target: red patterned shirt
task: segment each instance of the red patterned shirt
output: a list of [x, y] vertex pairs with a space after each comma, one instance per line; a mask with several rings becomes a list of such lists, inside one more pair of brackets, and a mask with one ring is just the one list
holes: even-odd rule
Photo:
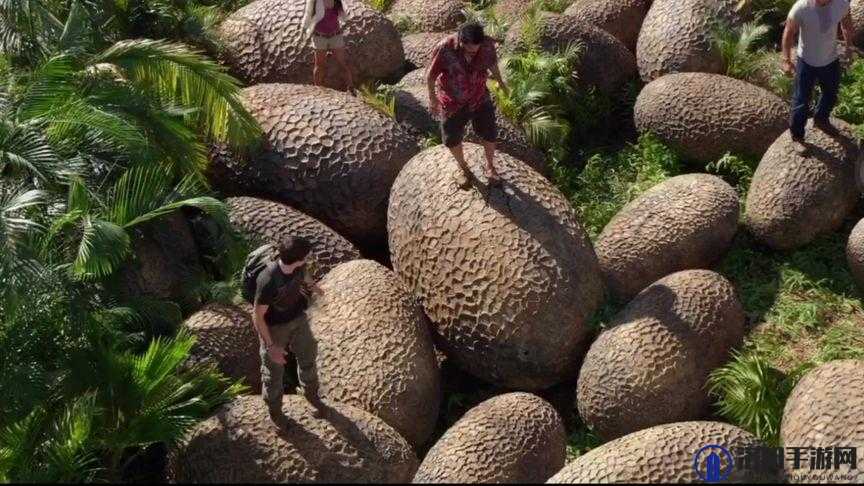
[[498, 62], [496, 49], [494, 40], [488, 37], [482, 42], [481, 46], [470, 62], [465, 57], [458, 47], [458, 36], [454, 34], [442, 40], [435, 48], [429, 70], [430, 76], [435, 79], [436, 95], [441, 105], [444, 116], [450, 116], [466, 105], [473, 111], [490, 98], [486, 84], [490, 69], [494, 68]]

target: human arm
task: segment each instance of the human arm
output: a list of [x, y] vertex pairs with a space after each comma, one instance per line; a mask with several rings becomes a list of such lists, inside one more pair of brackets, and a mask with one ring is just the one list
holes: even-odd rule
[[799, 31], [799, 25], [797, 21], [793, 16], [793, 13], [790, 13], [790, 17], [787, 19], [782, 39], [783, 64], [782, 68], [784, 72], [790, 75], [794, 73], [795, 65], [792, 59], [794, 43]]
[[436, 115], [440, 110], [440, 102], [436, 93], [436, 82], [438, 77], [441, 73], [444, 62], [441, 55], [441, 48], [439, 44], [433, 51], [430, 63], [427, 69], [426, 77], [428, 94], [430, 105], [430, 110], [433, 115]]
[[270, 305], [261, 304], [256, 301], [254, 305], [252, 316], [253, 325], [263, 342], [268, 355], [272, 361], [278, 364], [286, 364], [284, 347], [274, 343], [265, 320], [266, 313]]
[[848, 11], [843, 18], [840, 23], [840, 28], [842, 35], [843, 33], [844, 45], [847, 53], [851, 53], [851, 48], [853, 44], [855, 33], [854, 26], [851, 19], [851, 15]]
[[498, 83], [503, 92], [509, 96], [510, 92], [509, 88], [504, 81], [499, 68], [498, 64], [496, 62], [489, 70], [492, 78]]

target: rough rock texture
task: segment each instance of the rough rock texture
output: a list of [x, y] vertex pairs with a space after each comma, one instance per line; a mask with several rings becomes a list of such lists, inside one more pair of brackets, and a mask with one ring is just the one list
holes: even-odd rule
[[[756, 437], [744, 430], [726, 423], [702, 421], [693, 421], [661, 425], [636, 432], [605, 444], [581, 456], [550, 479], [549, 483], [575, 484], [580, 483], [685, 483], [702, 482], [693, 467], [695, 452], [707, 445], [720, 445], [734, 454], [733, 449], [764, 446]], [[746, 469], [734, 467], [726, 482], [751, 482], [759, 479], [746, 474]], [[721, 475], [728, 470], [728, 460], [721, 455]], [[705, 470], [702, 460], [701, 472]]]
[[233, 379], [245, 379], [251, 394], [260, 394], [261, 388], [259, 341], [251, 320], [252, 305], [230, 306], [217, 303], [210, 303], [188, 318], [183, 325], [197, 340], [192, 352], [192, 363], [213, 362], [223, 374]]
[[[606, 94], [613, 94], [627, 81], [636, 76], [635, 58], [623, 43], [610, 34], [591, 24], [579, 21], [569, 16], [542, 12], [539, 22], [539, 37], [542, 50], [553, 52], [565, 49], [570, 43], [578, 42], [583, 45], [583, 52], [575, 68], [575, 73], [580, 86], [591, 86]], [[510, 27], [505, 43], [508, 49], [519, 50], [524, 48], [522, 37], [522, 22]]]
[[864, 0], [851, 0], [850, 7], [850, 13], [855, 33], [854, 39], [854, 43], [857, 47], [864, 48]]
[[326, 295], [308, 311], [311, 328], [317, 342], [317, 366], [321, 396], [332, 401], [355, 406], [376, 415], [393, 427], [415, 447], [422, 445], [429, 438], [437, 421], [441, 394], [439, 370], [435, 357], [428, 319], [392, 271], [373, 261], [357, 260], [336, 266], [319, 284]]
[[[247, 84], [270, 83], [291, 83], [312, 84], [313, 50], [311, 40], [303, 44], [302, 22], [305, 6], [305, 1], [289, 0], [256, 0], [230, 15], [218, 28], [218, 35], [224, 46], [222, 61], [231, 67], [232, 72]], [[400, 35], [393, 24], [379, 12], [367, 6], [360, 0], [343, 0], [347, 14], [347, 21], [343, 26], [348, 57], [355, 72], [356, 83], [366, 80], [387, 78], [401, 70], [404, 59]], [[331, 59], [328, 63], [325, 81], [330, 87], [343, 88], [343, 78], [335, 61]]]
[[179, 302], [185, 300], [189, 289], [198, 283], [204, 275], [194, 237], [185, 217], [179, 210], [152, 221], [134, 226], [130, 234], [132, 254], [116, 274], [121, 294], [132, 297], [145, 297], [168, 300]]
[[497, 18], [508, 23], [512, 24], [522, 19], [532, 5], [533, 0], [497, 0], [492, 8], [493, 8]]
[[778, 138], [764, 155], [755, 173], [748, 193], [744, 222], [751, 233], [762, 243], [776, 249], [790, 249], [802, 246], [821, 234], [836, 230], [854, 207], [859, 195], [856, 185], [857, 166], [860, 162], [860, 154], [852, 135], [852, 127], [839, 120], [831, 120], [841, 133], [833, 137], [812, 127], [812, 121], [808, 123], [805, 140], [808, 151], [803, 155], [796, 151], [788, 131]]
[[420, 68], [428, 65], [432, 58], [433, 51], [438, 43], [443, 39], [451, 34], [451, 32], [436, 32], [432, 33], [419, 33], [409, 34], [402, 37], [403, 49], [404, 49], [406, 61], [416, 68]]
[[704, 387], [709, 372], [725, 362], [730, 349], [741, 342], [744, 333], [745, 315], [732, 284], [720, 274], [707, 270], [688, 270], [673, 274], [654, 283], [634, 298], [592, 345], [586, 356], [580, 372], [576, 396], [580, 416], [602, 439], [612, 439], [656, 425], [701, 418], [711, 401]]
[[[843, 475], [851, 474], [852, 480], [840, 481], [852, 484], [864, 482], [864, 471], [861, 467], [861, 452], [864, 447], [864, 360], [840, 360], [826, 363], [807, 373], [795, 387], [785, 406], [781, 427], [781, 442], [787, 447], [857, 447], [858, 467], [851, 470], [848, 464], [830, 472]], [[791, 463], [786, 463], [787, 471], [796, 475], [807, 474], [809, 470], [794, 470]], [[821, 482], [814, 478], [809, 481], [805, 477], [791, 482]], [[813, 471], [814, 475], [828, 471]]]
[[[415, 84], [407, 84], [395, 93], [396, 113], [397, 121], [404, 123], [421, 133], [431, 133], [440, 134], [439, 122], [430, 114], [428, 91], [425, 81]], [[497, 149], [526, 163], [539, 172], [544, 175], [548, 173], [544, 153], [530, 145], [521, 129], [504, 117], [496, 107], [497, 133]], [[480, 143], [481, 139], [474, 133], [473, 127], [469, 124], [466, 131], [465, 141], [469, 142]]]
[[632, 52], [635, 51], [640, 28], [651, 4], [651, 0], [575, 0], [563, 13], [580, 21], [594, 25], [614, 36]]
[[577, 360], [586, 347], [586, 320], [602, 303], [602, 280], [593, 247], [564, 196], [541, 175], [510, 156], [501, 154], [495, 159], [503, 188], [489, 188], [482, 173], [483, 156], [481, 146], [465, 144], [466, 159], [477, 181], [469, 190], [458, 190], [454, 178], [458, 168], [445, 146], [438, 146], [420, 153], [407, 164], [393, 186], [388, 214], [389, 242], [395, 270], [419, 299], [443, 340], [442, 348], [461, 368], [486, 381], [514, 389], [531, 390], [542, 389], [576, 375]]
[[678, 73], [664, 76], [646, 85], [638, 96], [634, 109], [634, 123], [640, 132], [652, 132], [662, 140], [678, 149], [685, 157], [706, 163], [715, 161], [729, 151], [760, 158], [776, 138], [788, 128], [789, 112], [788, 103], [767, 90], [742, 81], [721, 75], [702, 73]]
[[255, 246], [265, 243], [277, 244], [285, 235], [305, 238], [311, 244], [311, 258], [314, 262], [313, 269], [313, 277], [318, 280], [337, 265], [341, 263], [361, 258], [359, 250], [347, 240], [319, 221], [281, 203], [249, 197], [235, 197], [225, 199], [229, 212], [229, 220], [234, 228], [253, 241]]
[[214, 156], [210, 176], [216, 186], [228, 195], [253, 195], [282, 201], [318, 219], [357, 244], [374, 244], [384, 240], [387, 197], [389, 189], [401, 168], [419, 149], [413, 136], [394, 121], [352, 96], [328, 89], [302, 85], [278, 84], [263, 84], [244, 89], [242, 93], [244, 104], [261, 124], [265, 134], [265, 150], [252, 161], [245, 163], [220, 154]]
[[465, 7], [462, 0], [395, 0], [388, 13], [389, 17], [395, 21], [401, 18], [409, 18], [412, 26], [424, 32], [437, 32], [453, 30], [466, 20], [461, 10]]
[[[418, 85], [425, 86], [427, 73], [425, 68], [419, 68], [411, 71], [401, 78], [397, 85], [402, 86], [416, 86]], [[398, 111], [397, 114], [398, 117]]]
[[644, 19], [637, 43], [636, 56], [640, 77], [647, 82], [669, 73], [680, 72], [697, 72], [718, 73], [723, 71], [724, 64], [720, 53], [713, 44], [713, 27], [719, 21], [731, 25], [738, 25], [746, 19], [747, 11], [735, 12], [740, 0], [654, 0]]
[[864, 218], [854, 226], [847, 242], [846, 251], [847, 262], [850, 270], [856, 282], [861, 289], [864, 289]]
[[425, 457], [414, 479], [414, 483], [534, 483], [543, 482], [564, 466], [566, 435], [559, 415], [549, 403], [534, 395], [526, 393], [509, 393], [489, 399], [470, 410], [442, 436]]
[[718, 177], [707, 174], [688, 174], [671, 178], [655, 186], [624, 207], [607, 225], [596, 240], [595, 248], [608, 289], [621, 300], [625, 301], [661, 277], [677, 271], [695, 268], [707, 268], [723, 257], [731, 244], [738, 227], [739, 209], [738, 195], [734, 188]]
[[169, 480], [181, 483], [247, 482], [256, 483], [271, 482], [402, 483], [410, 481], [419, 463], [408, 443], [395, 430], [373, 415], [351, 406], [326, 402], [331, 408], [327, 418], [315, 419], [312, 415], [314, 410], [303, 397], [287, 394], [283, 401], [283, 412], [290, 422], [287, 430], [278, 428], [271, 421], [265, 405], [259, 396], [243, 396], [224, 406], [212, 417], [198, 424], [170, 454]]

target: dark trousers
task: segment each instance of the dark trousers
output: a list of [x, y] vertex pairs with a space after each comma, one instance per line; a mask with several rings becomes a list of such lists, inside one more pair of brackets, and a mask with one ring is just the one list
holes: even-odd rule
[[813, 118], [822, 121], [828, 121], [830, 114], [836, 103], [839, 89], [841, 69], [839, 59], [825, 66], [819, 67], [813, 67], [798, 59], [796, 68], [793, 100], [791, 110], [790, 133], [796, 137], [803, 137], [814, 85], [818, 82], [822, 94]]
[[[318, 384], [316, 364], [317, 345], [311, 333], [308, 320], [304, 312], [288, 323], [269, 326], [272, 342], [281, 346], [287, 345], [296, 358], [298, 371], [298, 377], [304, 393], [307, 399], [318, 402]], [[281, 410], [284, 391], [284, 365], [277, 364], [270, 359], [263, 342], [259, 337], [261, 363], [262, 393], [263, 398], [272, 414]]]

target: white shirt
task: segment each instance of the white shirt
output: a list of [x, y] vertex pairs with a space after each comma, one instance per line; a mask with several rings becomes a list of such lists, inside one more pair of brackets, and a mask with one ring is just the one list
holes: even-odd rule
[[819, 67], [827, 65], [838, 59], [837, 44], [837, 32], [839, 23], [849, 11], [850, 5], [850, 0], [831, 0], [826, 6], [818, 6], [815, 0], [798, 0], [791, 9], [788, 16], [789, 19], [793, 19], [799, 24], [799, 37], [797, 51], [798, 58], [813, 67]]

